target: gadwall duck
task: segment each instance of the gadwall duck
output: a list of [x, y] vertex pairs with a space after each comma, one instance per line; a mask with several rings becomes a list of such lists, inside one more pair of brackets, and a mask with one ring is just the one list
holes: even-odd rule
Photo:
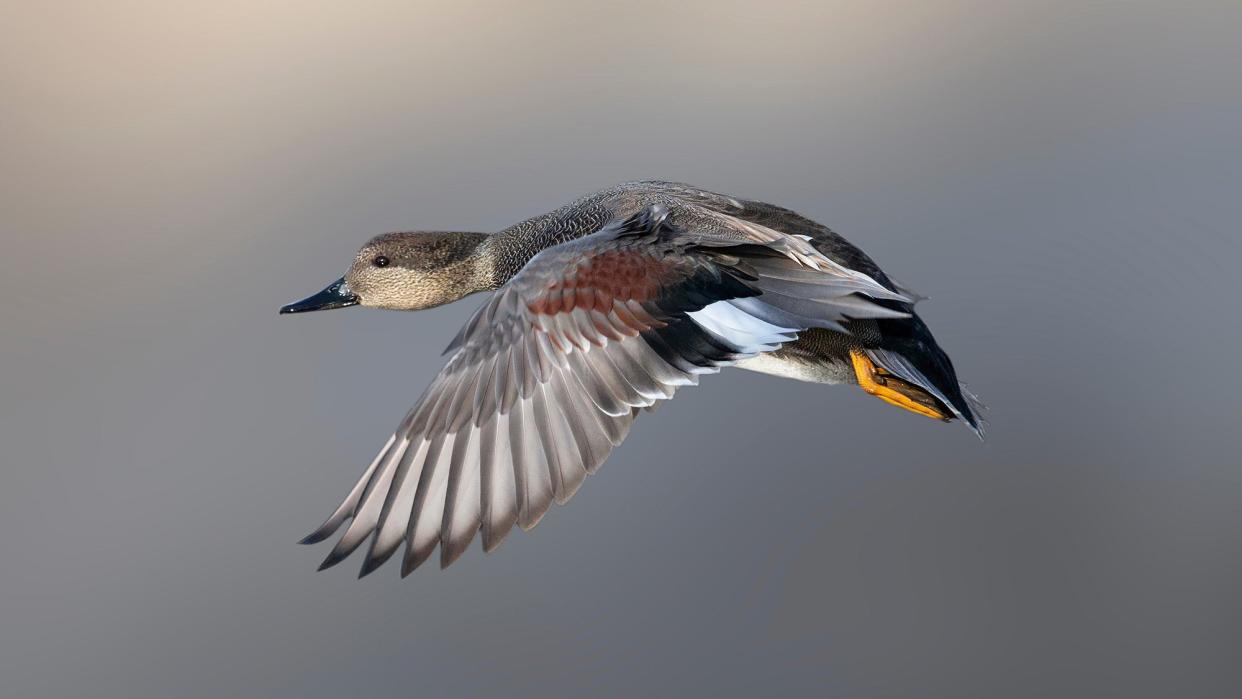
[[449, 345], [447, 363], [342, 503], [303, 543], [320, 542], [351, 521], [320, 569], [337, 564], [371, 537], [360, 575], [373, 571], [405, 544], [402, 577], [419, 567], [440, 544], [442, 568], [456, 560], [480, 531], [484, 551], [493, 551], [516, 524], [530, 530], [554, 502], [565, 503], [623, 439], [640, 411], [728, 365], [811, 382], [856, 384], [869, 394], [911, 412], [943, 421], [960, 419], [981, 435], [976, 403], [958, 382], [951, 362], [913, 308], [918, 297], [889, 278], [866, 254], [826, 227], [783, 208], [668, 182], [637, 182], [601, 191], [492, 235], [466, 232], [414, 232], [381, 234], [362, 246], [347, 273], [320, 293], [280, 309], [285, 314], [357, 305], [413, 311], [447, 303], [476, 292], [494, 290]]

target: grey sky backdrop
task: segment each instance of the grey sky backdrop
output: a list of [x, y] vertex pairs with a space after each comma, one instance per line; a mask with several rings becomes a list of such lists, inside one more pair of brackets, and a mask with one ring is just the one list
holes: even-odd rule
[[[1242, 6], [1235, 2], [595, 3], [3, 2], [0, 23], [0, 460], [0, 695], [7, 697], [571, 697], [809, 695], [843, 697], [1236, 697], [1242, 695], [1242, 384], [1238, 372], [1242, 197]], [[726, 371], [649, 416], [573, 501], [487, 557], [475, 548], [449, 571], [423, 570], [403, 582], [392, 565], [358, 582], [355, 562], [316, 574], [325, 549], [294, 544], [334, 506], [442, 362], [439, 353], [479, 299], [417, 314], [356, 310], [278, 318], [275, 309], [335, 279], [363, 240], [380, 231], [419, 228], [494, 230], [620, 180], [664, 177], [788, 206], [839, 229], [905, 283], [931, 297], [921, 311], [965, 378], [991, 407], [991, 441], [896, 410], [858, 392]]]

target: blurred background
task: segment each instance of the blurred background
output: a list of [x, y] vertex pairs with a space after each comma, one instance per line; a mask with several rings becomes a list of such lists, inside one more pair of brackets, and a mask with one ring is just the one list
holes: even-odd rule
[[[11, 697], [663, 696], [1034, 697], [1242, 696], [1242, 384], [1238, 372], [1242, 197], [1242, 6], [1235, 2], [713, 2], [257, 2], [17, 2], [0, 4], [0, 397], [0, 695]], [[340, 276], [360, 243], [377, 232], [417, 228], [493, 231], [620, 180], [666, 178], [787, 206], [836, 228], [928, 300], [920, 311], [991, 412], [990, 440], [902, 412], [860, 393], [733, 371], [710, 378], [645, 420], [571, 503], [486, 557], [476, 547], [446, 572], [430, 567], [402, 581], [394, 564], [359, 582], [356, 561], [316, 574], [327, 548], [295, 545], [334, 507], [441, 364], [440, 352], [479, 298], [412, 315], [361, 309], [279, 318], [277, 309]]]

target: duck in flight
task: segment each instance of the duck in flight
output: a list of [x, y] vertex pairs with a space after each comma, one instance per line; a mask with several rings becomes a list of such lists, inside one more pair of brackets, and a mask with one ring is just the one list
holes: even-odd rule
[[320, 568], [338, 564], [370, 538], [360, 575], [369, 574], [404, 546], [402, 577], [419, 567], [439, 547], [441, 568], [458, 559], [478, 533], [485, 551], [493, 551], [515, 525], [532, 529], [555, 502], [565, 503], [626, 436], [637, 415], [705, 375], [730, 366], [812, 382], [854, 384], [883, 401], [928, 418], [963, 422], [982, 436], [976, 400], [960, 385], [950, 360], [913, 309], [918, 297], [889, 278], [866, 254], [824, 226], [778, 206], [714, 193], [679, 183], [630, 182], [595, 193], [494, 234], [466, 232], [406, 232], [378, 235], [361, 248], [345, 276], [311, 297], [281, 308], [282, 315], [358, 305], [397, 310], [418, 310], [444, 304], [479, 291], [494, 291], [448, 345], [449, 359], [338, 508], [303, 543], [321, 542], [349, 523]]

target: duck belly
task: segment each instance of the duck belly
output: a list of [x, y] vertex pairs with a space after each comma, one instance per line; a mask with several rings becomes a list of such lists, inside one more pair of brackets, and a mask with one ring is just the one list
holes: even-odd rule
[[740, 361], [735, 366], [749, 371], [814, 383], [829, 384], [857, 384], [857, 379], [847, 354], [823, 353], [812, 352], [799, 340], [772, 352], [763, 353], [751, 358]]

